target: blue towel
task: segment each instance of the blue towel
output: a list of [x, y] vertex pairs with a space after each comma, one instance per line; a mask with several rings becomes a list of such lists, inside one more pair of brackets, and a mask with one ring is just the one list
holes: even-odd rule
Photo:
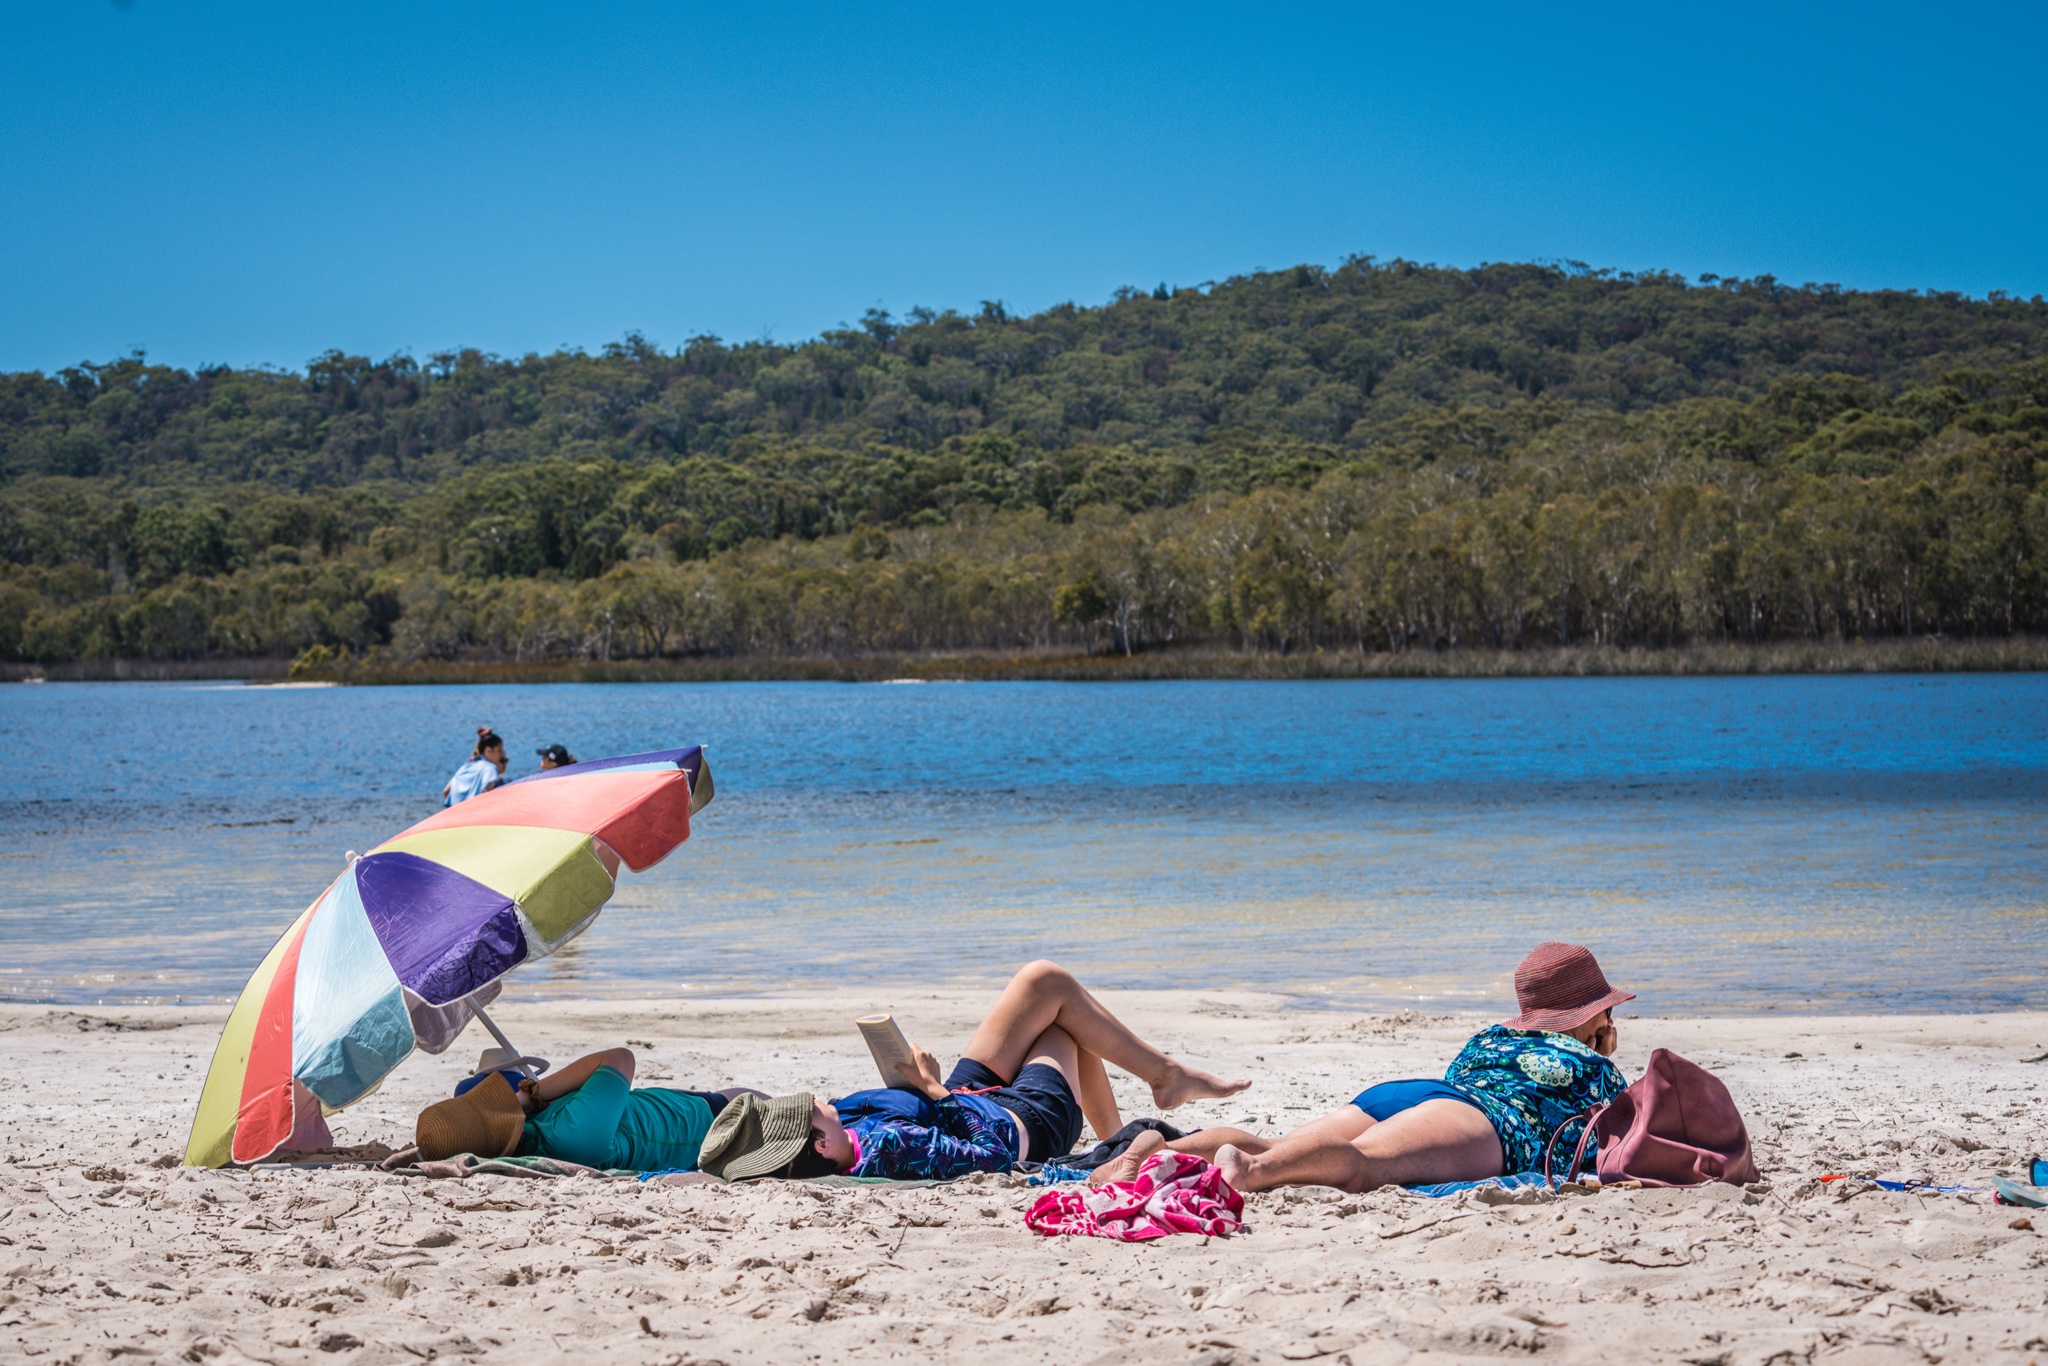
[[1984, 1187], [1958, 1185], [1942, 1185], [1920, 1182], [1903, 1182], [1848, 1175], [1837, 1179], [1864, 1181], [1883, 1190], [1898, 1192], [1938, 1193], [1948, 1195], [1965, 1195], [1986, 1193]]
[[1075, 1182], [1085, 1182], [1092, 1175], [1088, 1171], [1067, 1167], [1055, 1162], [1046, 1164], [1027, 1178], [1027, 1184], [1033, 1186], [1045, 1186]]
[[1541, 1172], [1525, 1171], [1508, 1175], [1475, 1181], [1442, 1183], [1404, 1187], [1408, 1192], [1432, 1198], [1438, 1198], [1485, 1187], [1500, 1187], [1506, 1189], [1518, 1189], [1532, 1187], [1545, 1187], [1549, 1184]]

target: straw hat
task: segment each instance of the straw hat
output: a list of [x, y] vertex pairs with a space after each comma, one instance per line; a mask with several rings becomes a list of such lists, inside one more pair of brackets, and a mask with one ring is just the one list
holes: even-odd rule
[[482, 1051], [473, 1075], [508, 1069], [530, 1069], [535, 1073], [543, 1073], [549, 1069], [549, 1063], [544, 1059], [520, 1054], [510, 1048], [492, 1047]]
[[788, 1165], [810, 1141], [815, 1100], [809, 1092], [766, 1099], [745, 1094], [729, 1102], [715, 1119], [701, 1146], [698, 1169], [729, 1182], [767, 1175]]
[[1580, 1026], [1616, 1004], [1635, 998], [1634, 994], [1612, 988], [1588, 948], [1560, 942], [1548, 942], [1538, 945], [1517, 968], [1514, 979], [1520, 1015], [1503, 1023], [1509, 1028], [1561, 1032]]
[[515, 1093], [502, 1075], [494, 1073], [461, 1095], [429, 1106], [418, 1117], [415, 1136], [421, 1160], [438, 1160], [469, 1152], [484, 1157], [508, 1156], [517, 1148], [526, 1116]]

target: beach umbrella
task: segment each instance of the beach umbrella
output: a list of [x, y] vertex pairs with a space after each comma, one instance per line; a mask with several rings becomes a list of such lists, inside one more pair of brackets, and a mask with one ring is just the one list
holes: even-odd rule
[[351, 862], [264, 957], [231, 1011], [202, 1092], [184, 1159], [189, 1166], [258, 1162], [283, 1147], [316, 1147], [328, 1142], [322, 1117], [368, 1096], [412, 1050], [444, 1051], [475, 1016], [509, 1049], [511, 1045], [482, 1012], [507, 971], [557, 950], [589, 925], [612, 893], [620, 865], [644, 872], [689, 837], [691, 816], [711, 799], [713, 783], [700, 746], [579, 763], [531, 775], [440, 811]]

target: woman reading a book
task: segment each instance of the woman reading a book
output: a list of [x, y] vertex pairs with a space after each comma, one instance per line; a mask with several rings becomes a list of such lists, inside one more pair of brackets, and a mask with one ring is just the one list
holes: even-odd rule
[[728, 1181], [763, 1176], [799, 1178], [839, 1173], [900, 1179], [949, 1180], [974, 1171], [1005, 1171], [1019, 1161], [1051, 1161], [1069, 1154], [1085, 1120], [1103, 1137], [1122, 1127], [1104, 1063], [1112, 1063], [1148, 1083], [1158, 1109], [1235, 1094], [1250, 1085], [1248, 1080], [1226, 1080], [1182, 1063], [1140, 1038], [1058, 965], [1039, 960], [1020, 968], [968, 1041], [961, 1060], [942, 1078], [936, 1057], [919, 1047], [891, 1063], [898, 1077], [889, 1087], [852, 1093], [833, 1103], [798, 1094], [765, 1101], [745, 1096], [726, 1108], [703, 1143], [702, 1169]]

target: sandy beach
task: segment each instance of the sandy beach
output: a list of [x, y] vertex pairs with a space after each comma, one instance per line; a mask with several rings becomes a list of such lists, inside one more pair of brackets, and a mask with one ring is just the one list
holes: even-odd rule
[[[1619, 1061], [1632, 1076], [1661, 1044], [1716, 1070], [1744, 1108], [1769, 1188], [1523, 1196], [1519, 1201], [1306, 1191], [1250, 1197], [1243, 1236], [1137, 1246], [1030, 1234], [1021, 1216], [1036, 1193], [1016, 1177], [980, 1177], [942, 1188], [660, 1187], [592, 1179], [423, 1181], [356, 1169], [197, 1172], [174, 1165], [225, 1009], [8, 1006], [0, 1017], [12, 1063], [0, 1089], [0, 1357], [41, 1361], [406, 1362], [430, 1358], [684, 1363], [917, 1358], [1061, 1363], [1472, 1360], [1667, 1361], [1716, 1366], [1788, 1362], [2048, 1361], [2048, 1244], [2017, 1210], [1977, 1197], [1889, 1193], [1826, 1172], [1980, 1185], [2048, 1148], [2043, 1102], [2048, 1015], [1624, 1019]], [[838, 1092], [870, 1084], [872, 1069], [849, 1018], [882, 1007], [949, 1059], [987, 999], [977, 992], [521, 1004], [515, 985], [497, 1014], [521, 1045], [558, 1061], [626, 1040], [640, 1053], [642, 1083]], [[1192, 1061], [1259, 1079], [1246, 1095], [1177, 1112], [1174, 1120], [1280, 1130], [1339, 1104], [1372, 1080], [1437, 1073], [1480, 1018], [1311, 1013], [1272, 996], [1224, 992], [1105, 993], [1139, 1030]], [[331, 1121], [338, 1143], [403, 1145], [418, 1107], [444, 1094], [484, 1042], [475, 1028], [447, 1056], [410, 1058], [381, 1093]], [[1136, 1115], [1142, 1092], [1125, 1077], [1119, 1095]]]

